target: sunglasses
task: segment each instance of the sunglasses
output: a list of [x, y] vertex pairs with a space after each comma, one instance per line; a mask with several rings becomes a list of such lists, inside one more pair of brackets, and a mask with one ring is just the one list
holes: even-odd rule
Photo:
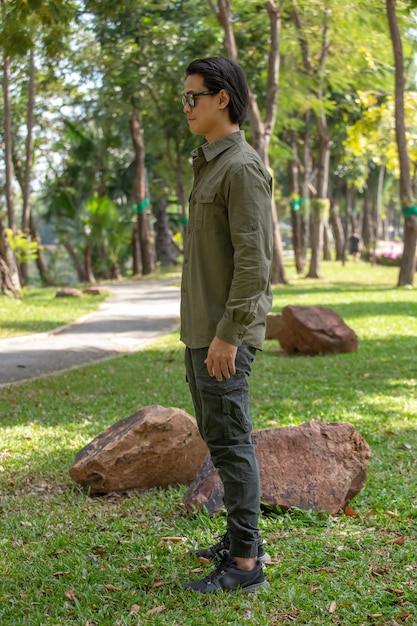
[[201, 91], [203, 92], [191, 93], [183, 93], [181, 97], [182, 106], [184, 107], [188, 104], [193, 109], [196, 105], [196, 101], [194, 100], [198, 97], [206, 95], [214, 95], [219, 92], [211, 91]]

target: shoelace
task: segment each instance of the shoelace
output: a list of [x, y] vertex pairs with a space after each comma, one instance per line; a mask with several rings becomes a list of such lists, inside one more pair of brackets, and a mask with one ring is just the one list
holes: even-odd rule
[[214, 580], [228, 565], [232, 565], [233, 561], [228, 554], [224, 554], [226, 555], [223, 555], [219, 563], [215, 569], [208, 575], [202, 580], [207, 583], [212, 583]]

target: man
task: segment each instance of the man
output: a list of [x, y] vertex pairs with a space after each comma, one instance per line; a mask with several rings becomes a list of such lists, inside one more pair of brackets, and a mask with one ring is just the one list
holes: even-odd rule
[[185, 344], [185, 367], [199, 430], [209, 449], [224, 486], [224, 500], [227, 512], [227, 533], [219, 543], [205, 550], [196, 550], [197, 554], [220, 562], [213, 572], [201, 580], [184, 584], [185, 588], [204, 593], [219, 589], [232, 591], [238, 588], [249, 591], [266, 586], [262, 564], [263, 547], [258, 527], [260, 507], [259, 471], [251, 436], [248, 380], [256, 351], [262, 348], [265, 332], [265, 317], [271, 305], [270, 270], [272, 252], [271, 177], [258, 155], [246, 141], [240, 127], [245, 119], [249, 98], [247, 83], [240, 67], [230, 60], [217, 57], [193, 61], [187, 69], [182, 104], [192, 133], [205, 136], [207, 142], [193, 152], [194, 183], [190, 199], [189, 223], [184, 254], [181, 299], [181, 339]]
[[359, 235], [357, 231], [356, 231], [354, 232], [353, 232], [349, 240], [350, 245], [350, 249], [349, 251], [350, 253], [354, 258], [357, 263], [360, 259], [361, 251], [361, 243]]

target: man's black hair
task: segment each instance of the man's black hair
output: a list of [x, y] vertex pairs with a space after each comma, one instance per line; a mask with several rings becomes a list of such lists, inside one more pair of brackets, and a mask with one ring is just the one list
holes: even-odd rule
[[210, 57], [212, 58], [199, 59], [190, 63], [186, 70], [186, 76], [197, 74], [201, 75], [206, 89], [217, 93], [223, 89], [228, 92], [230, 99], [228, 107], [230, 119], [232, 123], [237, 123], [240, 127], [245, 119], [249, 101], [249, 92], [245, 76], [240, 66], [236, 63], [226, 58], [220, 57]]

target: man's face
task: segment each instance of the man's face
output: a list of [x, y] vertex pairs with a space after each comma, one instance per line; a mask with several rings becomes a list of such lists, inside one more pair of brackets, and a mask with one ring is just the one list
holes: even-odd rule
[[[219, 120], [218, 94], [212, 95], [204, 95], [195, 97], [195, 106], [191, 107], [188, 103], [182, 108], [186, 116], [191, 132], [198, 135], [205, 135], [208, 140], [212, 133], [215, 133]], [[193, 74], [187, 77], [184, 86], [184, 93], [196, 93], [209, 91], [204, 83], [203, 78], [200, 74]]]

